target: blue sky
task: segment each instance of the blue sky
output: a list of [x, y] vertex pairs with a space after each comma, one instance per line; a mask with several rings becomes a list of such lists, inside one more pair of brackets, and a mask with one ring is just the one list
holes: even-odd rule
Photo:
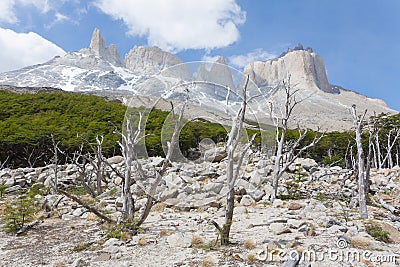
[[311, 47], [324, 58], [329, 82], [371, 97], [381, 98], [392, 108], [400, 111], [400, 101], [397, 77], [400, 71], [400, 1], [396, 0], [278, 0], [88, 0], [0, 0], [0, 71], [6, 71], [28, 65], [46, 61], [55, 55], [89, 46], [91, 33], [95, 27], [99, 28], [108, 45], [113, 42], [123, 57], [134, 45], [156, 45], [175, 54], [185, 61], [211, 59], [219, 55], [226, 57], [229, 63], [238, 68], [251, 60], [263, 60], [277, 56], [289, 47], [293, 47], [300, 42], [305, 47]]

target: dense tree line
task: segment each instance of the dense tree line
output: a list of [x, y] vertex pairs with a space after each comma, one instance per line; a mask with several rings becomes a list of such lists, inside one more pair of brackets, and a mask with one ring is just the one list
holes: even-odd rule
[[[114, 132], [114, 128], [110, 123], [120, 128], [122, 124], [126, 110], [125, 105], [109, 102], [97, 96], [68, 93], [51, 93], [19, 94], [6, 91], [0, 91], [0, 163], [7, 161], [6, 166], [14, 167], [27, 166], [39, 166], [50, 162], [53, 156], [51, 134], [59, 143], [59, 148], [67, 154], [73, 154], [84, 142], [84, 151], [92, 152], [84, 140], [94, 143], [97, 135], [105, 136], [102, 146], [104, 156], [110, 156], [121, 153]], [[373, 148], [371, 163], [373, 167], [389, 167], [398, 164], [400, 147], [400, 138], [395, 139], [400, 123], [400, 115], [388, 116], [382, 114], [369, 119], [369, 125], [364, 125], [363, 140], [363, 147], [365, 151]], [[334, 132], [326, 133], [319, 143], [307, 150], [302, 156], [314, 158], [318, 162], [328, 165], [334, 164], [349, 168], [353, 167], [356, 150], [354, 131], [350, 130], [343, 132]], [[227, 130], [220, 125], [200, 119], [195, 121], [183, 121], [184, 125], [180, 132], [179, 141], [180, 150], [185, 154], [192, 148], [196, 148], [201, 139], [210, 138], [216, 143], [226, 141]], [[161, 130], [169, 112], [153, 109], [146, 117], [146, 145], [149, 156], [164, 156], [165, 144], [161, 144]], [[287, 130], [287, 145], [298, 139], [300, 133], [296, 130]], [[299, 148], [312, 141], [316, 134], [309, 129]], [[260, 133], [255, 130], [248, 130], [248, 136], [258, 132], [253, 146], [260, 145]], [[272, 127], [267, 134], [267, 138], [274, 138]], [[373, 137], [372, 148], [368, 141], [371, 130]], [[270, 150], [274, 150], [273, 142], [267, 141]], [[60, 153], [60, 163], [65, 162], [65, 157]], [[388, 154], [388, 143], [394, 146]]]
[[[121, 154], [114, 131], [114, 126], [121, 129], [127, 107], [117, 103], [108, 102], [98, 96], [68, 93], [51, 93], [21, 94], [4, 91], [0, 91], [0, 163], [7, 161], [5, 165], [11, 167], [34, 166], [40, 166], [50, 162], [53, 156], [53, 147], [51, 134], [59, 144], [59, 148], [66, 154], [59, 154], [59, 163], [66, 162], [66, 155], [71, 155], [83, 145], [83, 153], [92, 152], [88, 142], [96, 144], [96, 135], [104, 136], [102, 147], [104, 157]], [[186, 151], [190, 148], [196, 147], [199, 141], [205, 138], [211, 138], [216, 142], [225, 141], [226, 131], [222, 126], [202, 120], [186, 122], [180, 134], [179, 144], [182, 151]], [[165, 144], [161, 144], [161, 130], [169, 112], [154, 109], [144, 118], [146, 122], [146, 145], [149, 156], [163, 156]]]
[[48, 163], [52, 155], [51, 149], [52, 145], [51, 135], [60, 142], [59, 147], [66, 153], [72, 153], [79, 148], [83, 139], [94, 141], [95, 136], [99, 134], [104, 136], [103, 150], [107, 156], [116, 153], [116, 139], [112, 127], [108, 126], [109, 121], [120, 125], [125, 112], [125, 107], [119, 104], [108, 102], [101, 98], [95, 96], [69, 93], [51, 93], [19, 94], [6, 91], [0, 91], [0, 161], [7, 161], [7, 165], [13, 167], [34, 165], [36, 166]]

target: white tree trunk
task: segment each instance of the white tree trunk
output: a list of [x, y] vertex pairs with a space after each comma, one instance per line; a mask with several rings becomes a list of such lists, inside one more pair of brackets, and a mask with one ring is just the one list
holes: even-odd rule
[[99, 195], [102, 193], [101, 182], [102, 184], [103, 174], [103, 159], [102, 150], [103, 136], [96, 136], [97, 147], [96, 156], [96, 187], [97, 195]]
[[375, 136], [375, 140], [377, 152], [377, 156], [378, 168], [381, 169], [382, 169], [382, 155], [380, 150], [379, 133], [378, 131]]
[[356, 106], [357, 105], [353, 105], [352, 107], [352, 111], [353, 119], [356, 135], [357, 150], [358, 166], [358, 190], [359, 196], [360, 216], [363, 218], [368, 218], [368, 212], [366, 204], [365, 181], [365, 173], [364, 158], [364, 154], [362, 146], [361, 125], [363, 120], [366, 113], [366, 111], [365, 110], [364, 114], [359, 121], [357, 117]]
[[[281, 116], [273, 115], [274, 111], [272, 103], [270, 105], [270, 116], [275, 125], [276, 131], [276, 140], [277, 148], [275, 156], [276, 156], [274, 165], [272, 185], [273, 189], [270, 200], [273, 202], [277, 196], [278, 186], [279, 180], [282, 175], [297, 158], [305, 151], [316, 144], [321, 140], [325, 133], [318, 136], [318, 129], [312, 142], [301, 148], [299, 148], [301, 141], [306, 137], [307, 129], [303, 131], [299, 130], [299, 138], [290, 147], [288, 151], [284, 151], [284, 145], [286, 140], [286, 134], [288, 130], [288, 123], [295, 106], [305, 99], [299, 101], [295, 98], [298, 90], [293, 90], [290, 84], [290, 75], [288, 82], [283, 81], [283, 88], [285, 92], [285, 105], [280, 112]], [[282, 167], [281, 166], [284, 152], [285, 152], [285, 161]], [[281, 127], [281, 135], [279, 138], [279, 127]]]
[[[229, 190], [226, 197], [225, 220], [224, 224], [221, 229], [217, 224], [216, 226], [221, 233], [221, 245], [228, 245], [229, 243], [230, 232], [233, 221], [234, 201], [234, 189], [235, 183], [240, 174], [243, 160], [255, 138], [255, 134], [243, 148], [240, 147], [240, 140], [242, 136], [244, 122], [247, 105], [247, 88], [249, 80], [249, 76], [248, 75], [242, 91], [242, 100], [241, 107], [232, 122], [232, 126], [228, 136], [228, 140], [226, 146], [227, 154], [227, 164], [226, 171], [228, 190]], [[234, 159], [234, 155], [237, 150], [239, 150], [239, 156], [237, 160]]]
[[282, 129], [281, 137], [280, 138], [277, 144], [278, 145], [276, 153], [274, 166], [273, 173], [273, 177], [272, 186], [273, 188], [271, 196], [271, 202], [272, 202], [276, 199], [277, 195], [279, 179], [281, 175], [281, 167], [282, 155], [283, 147], [286, 136], [286, 129]]

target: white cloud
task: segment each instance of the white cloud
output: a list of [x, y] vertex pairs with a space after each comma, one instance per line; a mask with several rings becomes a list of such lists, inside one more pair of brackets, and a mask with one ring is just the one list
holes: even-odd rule
[[45, 62], [57, 55], [64, 55], [65, 51], [56, 45], [37, 34], [32, 32], [26, 33], [17, 33], [9, 29], [0, 28], [0, 73], [3, 72], [21, 68], [27, 66]]
[[213, 49], [227, 46], [238, 40], [240, 36], [237, 26], [244, 23], [246, 19], [246, 13], [236, 4], [236, 0], [205, 0], [199, 1], [177, 0], [95, 0], [94, 4], [103, 12], [109, 15], [115, 19], [120, 19], [125, 23], [129, 30], [128, 34], [135, 36], [146, 36], [149, 45], [155, 45], [165, 50], [172, 52], [176, 52], [187, 49]]
[[269, 59], [275, 58], [278, 56], [274, 54], [260, 49], [256, 49], [244, 55], [234, 55], [229, 57], [228, 59], [230, 64], [239, 68], [243, 67], [247, 64], [251, 62], [257, 61], [261, 61]]
[[61, 13], [57, 12], [56, 11], [55, 18], [55, 22], [61, 22], [67, 20], [69, 20], [69, 17]]
[[48, 0], [1, 0], [0, 3], [0, 22], [4, 22], [12, 24], [14, 24], [18, 22], [18, 20], [16, 12], [16, 6], [27, 6], [31, 5], [33, 6], [41, 12], [43, 13], [47, 13], [50, 9], [50, 4], [49, 6]]
[[56, 11], [54, 20], [50, 23], [46, 25], [45, 26], [46, 29], [49, 29], [56, 25], [56, 24], [61, 23], [67, 21], [71, 21], [71, 18], [59, 12], [57, 12]]

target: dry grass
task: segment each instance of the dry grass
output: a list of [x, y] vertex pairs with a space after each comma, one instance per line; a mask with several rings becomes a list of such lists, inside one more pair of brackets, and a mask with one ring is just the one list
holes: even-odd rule
[[214, 260], [210, 257], [206, 256], [207, 257], [204, 257], [202, 261], [202, 265], [200, 266], [205, 267], [211, 267], [215, 266], [215, 264]]
[[164, 236], [170, 235], [176, 232], [174, 230], [164, 229], [166, 228], [162, 229], [161, 229], [159, 234], [161, 237]]
[[96, 200], [92, 197], [88, 195], [83, 195], [85, 196], [81, 196], [80, 198], [83, 202], [88, 203], [94, 203]]
[[197, 235], [193, 235], [191, 242], [191, 245], [194, 247], [198, 247], [204, 245], [204, 241], [201, 237]]
[[157, 212], [161, 212], [165, 210], [163, 209], [165, 209], [167, 205], [164, 203], [163, 203], [159, 202], [161, 203], [156, 203], [152, 208], [151, 210]]
[[350, 244], [352, 248], [361, 249], [371, 249], [372, 243], [373, 245], [373, 240], [372, 240], [369, 238], [361, 236], [357, 236], [357, 237], [352, 238]]
[[102, 200], [98, 203], [98, 207], [101, 208], [103, 208], [107, 206], [107, 201], [103, 200]]
[[56, 262], [54, 265], [54, 267], [63, 267], [67, 266], [67, 263], [64, 261], [59, 261], [61, 262]]
[[245, 240], [243, 245], [245, 249], [249, 250], [257, 248], [256, 247], [256, 245], [254, 241], [252, 240], [249, 239]]
[[138, 244], [140, 246], [145, 246], [147, 243], [147, 241], [145, 237], [141, 237], [138, 241], [137, 245]]
[[94, 213], [90, 212], [87, 217], [86, 220], [89, 221], [94, 221], [98, 220], [98, 218]]
[[257, 261], [256, 260], [256, 255], [251, 253], [247, 255], [247, 260], [251, 262]]

